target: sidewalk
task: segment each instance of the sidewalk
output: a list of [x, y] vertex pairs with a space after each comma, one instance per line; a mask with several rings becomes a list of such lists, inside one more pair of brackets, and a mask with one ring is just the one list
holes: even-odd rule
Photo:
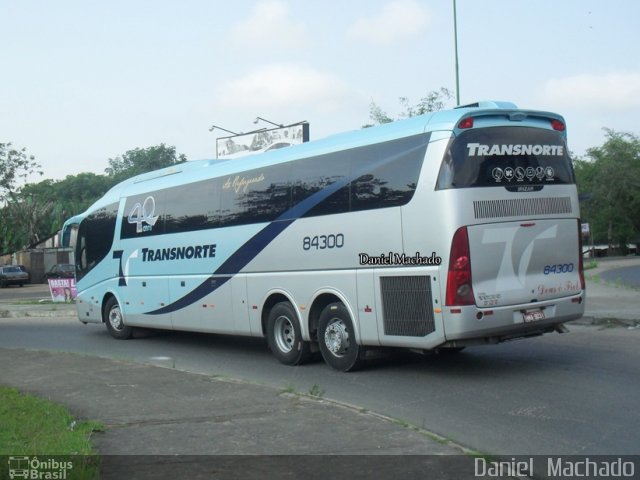
[[[190, 478], [263, 478], [325, 478], [340, 477], [347, 465], [351, 478], [394, 478], [399, 470], [411, 473], [407, 478], [423, 478], [426, 471], [447, 473], [433, 478], [473, 478], [473, 458], [464, 454], [461, 448], [425, 432], [406, 427], [387, 418], [333, 402], [279, 391], [270, 387], [195, 374], [154, 366], [128, 363], [88, 356], [0, 348], [0, 383], [66, 405], [77, 418], [97, 420], [106, 425], [106, 432], [93, 434], [94, 447], [103, 457], [102, 478], [185, 478], [187, 473]], [[389, 455], [415, 456], [411, 457], [389, 457]], [[260, 457], [236, 457], [248, 455]]]
[[585, 271], [587, 287], [586, 304], [584, 317], [576, 322], [586, 324], [612, 320], [631, 326], [640, 325], [640, 290], [629, 286], [619, 286], [602, 280], [600, 276], [604, 272], [623, 267], [640, 267], [640, 257], [622, 257], [620, 258], [598, 260], [598, 267]]
[[74, 304], [58, 303], [49, 303], [35, 304], [22, 303], [16, 304], [4, 301], [0, 303], [0, 318], [17, 317], [74, 317], [78, 315]]

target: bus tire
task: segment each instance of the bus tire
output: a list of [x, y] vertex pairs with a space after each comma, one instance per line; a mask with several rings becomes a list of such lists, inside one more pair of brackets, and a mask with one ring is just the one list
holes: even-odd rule
[[326, 306], [321, 313], [318, 324], [318, 338], [319, 346], [323, 359], [328, 365], [337, 370], [346, 372], [355, 370], [361, 366], [364, 351], [362, 347], [357, 344], [352, 320], [347, 309], [342, 303], [336, 302]]
[[124, 318], [120, 307], [115, 297], [110, 297], [105, 306], [103, 313], [103, 320], [111, 336], [117, 339], [123, 340], [130, 339], [133, 335], [133, 328], [128, 326], [124, 322]]
[[270, 349], [276, 358], [282, 363], [288, 365], [298, 365], [303, 363], [308, 360], [311, 354], [310, 343], [303, 340], [300, 325], [296, 314], [292, 306], [289, 302], [281, 302], [274, 305], [271, 309], [268, 316], [266, 327], [267, 342]]

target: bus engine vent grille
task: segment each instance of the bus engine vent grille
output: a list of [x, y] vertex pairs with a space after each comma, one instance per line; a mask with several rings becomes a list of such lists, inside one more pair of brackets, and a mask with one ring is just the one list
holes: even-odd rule
[[425, 336], [435, 330], [435, 325], [432, 301], [430, 276], [382, 276], [380, 281], [385, 335], [408, 336]]
[[572, 213], [571, 197], [547, 197], [545, 198], [530, 198], [474, 201], [474, 213], [476, 219], [485, 218], [512, 217], [554, 214], [568, 214]]

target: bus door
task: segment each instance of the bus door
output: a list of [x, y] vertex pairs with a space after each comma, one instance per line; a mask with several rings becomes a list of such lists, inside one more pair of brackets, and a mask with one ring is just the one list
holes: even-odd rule
[[154, 327], [168, 329], [172, 327], [170, 315], [158, 313], [168, 303], [169, 291], [166, 262], [160, 261], [157, 253], [163, 244], [164, 222], [162, 207], [162, 192], [135, 195], [122, 200], [124, 205], [120, 230], [120, 242], [114, 250], [114, 261], [119, 261], [118, 295], [125, 317], [125, 321], [132, 325]]

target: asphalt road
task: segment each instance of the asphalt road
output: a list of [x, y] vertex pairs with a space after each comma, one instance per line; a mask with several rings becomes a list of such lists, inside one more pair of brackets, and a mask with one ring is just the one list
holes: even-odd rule
[[38, 299], [45, 298], [50, 299], [51, 297], [48, 285], [46, 284], [28, 284], [21, 287], [14, 285], [8, 286], [5, 288], [0, 288], [0, 302], [11, 300], [13, 301], [18, 300]]
[[499, 455], [566, 454], [640, 454], [640, 414], [636, 404], [640, 394], [640, 351], [637, 347], [640, 336], [640, 329], [613, 328], [601, 330], [592, 326], [572, 325], [570, 334], [557, 334], [493, 346], [470, 348], [457, 355], [397, 355], [377, 361], [362, 371], [346, 374], [333, 371], [320, 362], [298, 367], [280, 365], [268, 351], [263, 340], [212, 335], [180, 333], [157, 333], [126, 341], [113, 340], [101, 325], [81, 325], [75, 318], [0, 318], [0, 347], [20, 347], [71, 352], [163, 365], [190, 371], [245, 379], [282, 388], [294, 388], [300, 392], [320, 391], [327, 397], [363, 407], [425, 428], [480, 451]]
[[600, 274], [601, 278], [607, 282], [620, 283], [636, 288], [640, 287], [640, 268], [636, 266], [625, 267], [617, 268], [605, 271]]

